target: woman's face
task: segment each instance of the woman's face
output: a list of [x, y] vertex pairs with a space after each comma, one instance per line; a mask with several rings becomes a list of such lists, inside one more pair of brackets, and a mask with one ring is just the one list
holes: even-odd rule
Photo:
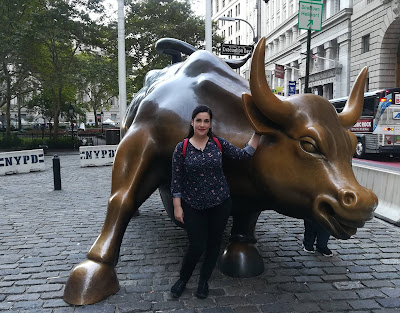
[[191, 124], [192, 125], [194, 130], [194, 134], [197, 136], [202, 136], [200, 137], [206, 136], [208, 132], [211, 127], [211, 119], [209, 113], [205, 112], [200, 112], [202, 113], [198, 113], [192, 121]]

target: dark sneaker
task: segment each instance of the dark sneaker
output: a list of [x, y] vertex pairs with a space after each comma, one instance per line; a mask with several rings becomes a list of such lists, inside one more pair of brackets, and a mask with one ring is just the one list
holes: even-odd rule
[[303, 250], [308, 253], [315, 253], [314, 247], [312, 245], [311, 247], [307, 246], [306, 247], [303, 243]]
[[202, 299], [204, 299], [208, 297], [209, 291], [208, 282], [204, 280], [200, 280], [198, 286], [197, 290], [195, 294], [197, 298]]
[[333, 252], [327, 247], [321, 248], [317, 247], [317, 251], [321, 253], [323, 255], [327, 257], [329, 257], [333, 256]]
[[172, 286], [171, 291], [171, 293], [173, 298], [179, 298], [182, 294], [185, 289], [186, 285], [186, 282], [184, 280], [180, 279]]

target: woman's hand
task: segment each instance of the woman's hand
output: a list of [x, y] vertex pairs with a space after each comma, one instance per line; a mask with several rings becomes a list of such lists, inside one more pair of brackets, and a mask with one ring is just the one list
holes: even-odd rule
[[174, 215], [175, 219], [183, 224], [184, 224], [184, 215], [183, 210], [181, 206], [175, 206], [174, 209]]
[[261, 135], [257, 133], [254, 133], [248, 143], [248, 145], [254, 148], [255, 149], [257, 149], [260, 139], [260, 137]]

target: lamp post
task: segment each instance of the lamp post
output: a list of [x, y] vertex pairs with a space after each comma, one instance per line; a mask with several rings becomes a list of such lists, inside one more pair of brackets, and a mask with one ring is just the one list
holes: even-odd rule
[[5, 116], [4, 111], [1, 115], [2, 129], [3, 136], [4, 138], [5, 126], [4, 127], [5, 120]]
[[101, 132], [103, 136], [103, 129], [104, 131], [103, 124], [103, 117], [104, 113], [105, 112], [101, 111], [101, 127], [102, 125]]
[[241, 21], [247, 24], [248, 24], [251, 29], [253, 33], [253, 44], [257, 42], [257, 37], [254, 29], [252, 25], [247, 21], [243, 19], [235, 17], [220, 17], [219, 20], [226, 21], [231, 21], [229, 22], [237, 21]]
[[73, 119], [74, 109], [72, 105], [73, 104], [70, 104], [69, 109], [68, 111], [70, 116], [71, 132], [71, 138], [73, 142], [73, 134], [74, 126]]

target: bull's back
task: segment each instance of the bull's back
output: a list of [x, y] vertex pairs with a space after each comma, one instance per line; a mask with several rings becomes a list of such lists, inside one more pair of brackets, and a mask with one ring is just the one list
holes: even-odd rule
[[132, 124], [138, 126], [151, 125], [155, 136], [161, 141], [169, 146], [175, 146], [177, 142], [181, 141], [187, 133], [193, 109], [199, 105], [206, 105], [210, 107], [213, 113], [212, 127], [216, 134], [229, 140], [238, 145], [251, 136], [251, 127], [244, 114], [241, 103], [241, 96], [243, 92], [249, 92], [248, 82], [238, 75], [220, 59], [206, 51], [198, 51], [190, 56], [186, 61], [168, 68], [163, 75], [159, 75], [158, 79], [152, 81], [146, 88], [146, 94], [138, 104]]

